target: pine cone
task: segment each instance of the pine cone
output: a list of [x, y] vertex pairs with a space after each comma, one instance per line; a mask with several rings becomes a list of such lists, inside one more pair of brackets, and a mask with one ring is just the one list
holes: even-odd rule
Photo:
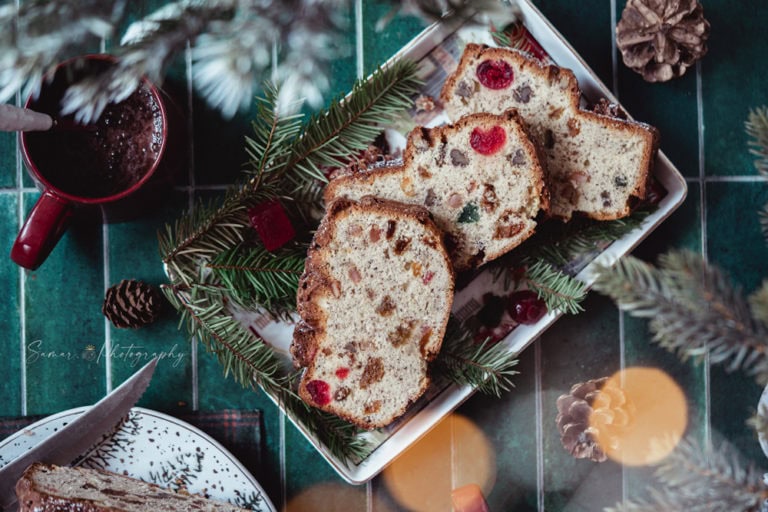
[[556, 420], [564, 448], [576, 458], [588, 458], [596, 462], [604, 462], [607, 458], [604, 448], [598, 442], [598, 438], [604, 442], [608, 440], [611, 449], [617, 449], [619, 444], [619, 435], [623, 427], [627, 426], [631, 420], [633, 406], [627, 400], [622, 390], [614, 385], [607, 385], [608, 378], [604, 377], [573, 385], [568, 394], [562, 395], [557, 399], [558, 414]]
[[118, 328], [137, 328], [155, 321], [161, 312], [163, 304], [160, 291], [152, 285], [136, 280], [122, 280], [119, 284], [112, 286], [107, 290], [102, 309], [103, 314]]
[[648, 82], [666, 81], [683, 75], [685, 71], [707, 52], [706, 41], [709, 35], [710, 25], [703, 15], [703, 7], [695, 0], [628, 0], [616, 29], [617, 44], [626, 65], [643, 76]]

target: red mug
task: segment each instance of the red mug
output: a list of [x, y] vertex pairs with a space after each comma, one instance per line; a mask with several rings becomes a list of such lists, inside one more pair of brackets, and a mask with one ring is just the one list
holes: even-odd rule
[[[127, 220], [126, 212], [143, 210], [143, 206], [135, 204], [161, 173], [159, 169], [167, 152], [169, 115], [166, 102], [157, 88], [144, 78], [138, 89], [122, 102], [109, 104], [97, 121], [87, 125], [76, 125], [71, 115], [61, 118], [59, 114], [61, 100], [68, 85], [88, 75], [114, 65], [117, 59], [108, 55], [87, 55], [61, 63], [49, 79], [44, 80], [39, 95], [26, 101], [26, 108], [46, 113], [58, 120], [57, 127], [43, 132], [21, 132], [20, 137], [22, 155], [27, 168], [42, 193], [23, 225], [11, 250], [11, 259], [24, 268], [35, 269], [43, 263], [64, 233], [75, 209], [98, 208], [108, 221]], [[110, 220], [110, 212], [114, 212], [116, 219]]]

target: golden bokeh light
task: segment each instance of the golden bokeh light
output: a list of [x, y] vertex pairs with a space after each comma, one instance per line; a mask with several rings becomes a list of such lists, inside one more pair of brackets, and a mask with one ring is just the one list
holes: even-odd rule
[[[306, 489], [288, 501], [287, 505], [283, 508], [283, 512], [337, 512], [347, 510], [365, 509], [366, 497], [366, 491], [365, 486], [356, 486], [334, 482], [321, 482]], [[374, 499], [373, 509], [379, 512], [395, 512], [392, 507], [381, 501]]]
[[597, 442], [609, 458], [624, 465], [637, 466], [654, 464], [665, 458], [677, 445], [683, 436], [687, 425], [687, 403], [684, 394], [678, 384], [668, 375], [657, 368], [641, 367], [630, 367], [611, 376], [596, 397], [589, 423]]
[[461, 415], [453, 414], [442, 421], [385, 469], [383, 479], [391, 495], [406, 510], [425, 512], [443, 512], [452, 510], [451, 493], [453, 489], [470, 484], [478, 484], [486, 497], [490, 492], [496, 479], [496, 462], [494, 450], [490, 442], [481, 430], [473, 422]]

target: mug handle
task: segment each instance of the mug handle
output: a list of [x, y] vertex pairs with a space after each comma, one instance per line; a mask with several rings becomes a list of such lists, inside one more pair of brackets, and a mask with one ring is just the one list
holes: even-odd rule
[[11, 252], [11, 259], [20, 266], [32, 270], [37, 269], [49, 255], [65, 231], [73, 211], [73, 205], [68, 201], [46, 190], [42, 194], [32, 209], [14, 243]]

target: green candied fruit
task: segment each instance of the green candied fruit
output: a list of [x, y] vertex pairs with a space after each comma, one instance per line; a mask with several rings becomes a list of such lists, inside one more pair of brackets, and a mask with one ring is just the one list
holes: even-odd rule
[[478, 206], [474, 202], [470, 202], [465, 205], [460, 214], [457, 221], [459, 223], [473, 223], [478, 222], [480, 216]]

